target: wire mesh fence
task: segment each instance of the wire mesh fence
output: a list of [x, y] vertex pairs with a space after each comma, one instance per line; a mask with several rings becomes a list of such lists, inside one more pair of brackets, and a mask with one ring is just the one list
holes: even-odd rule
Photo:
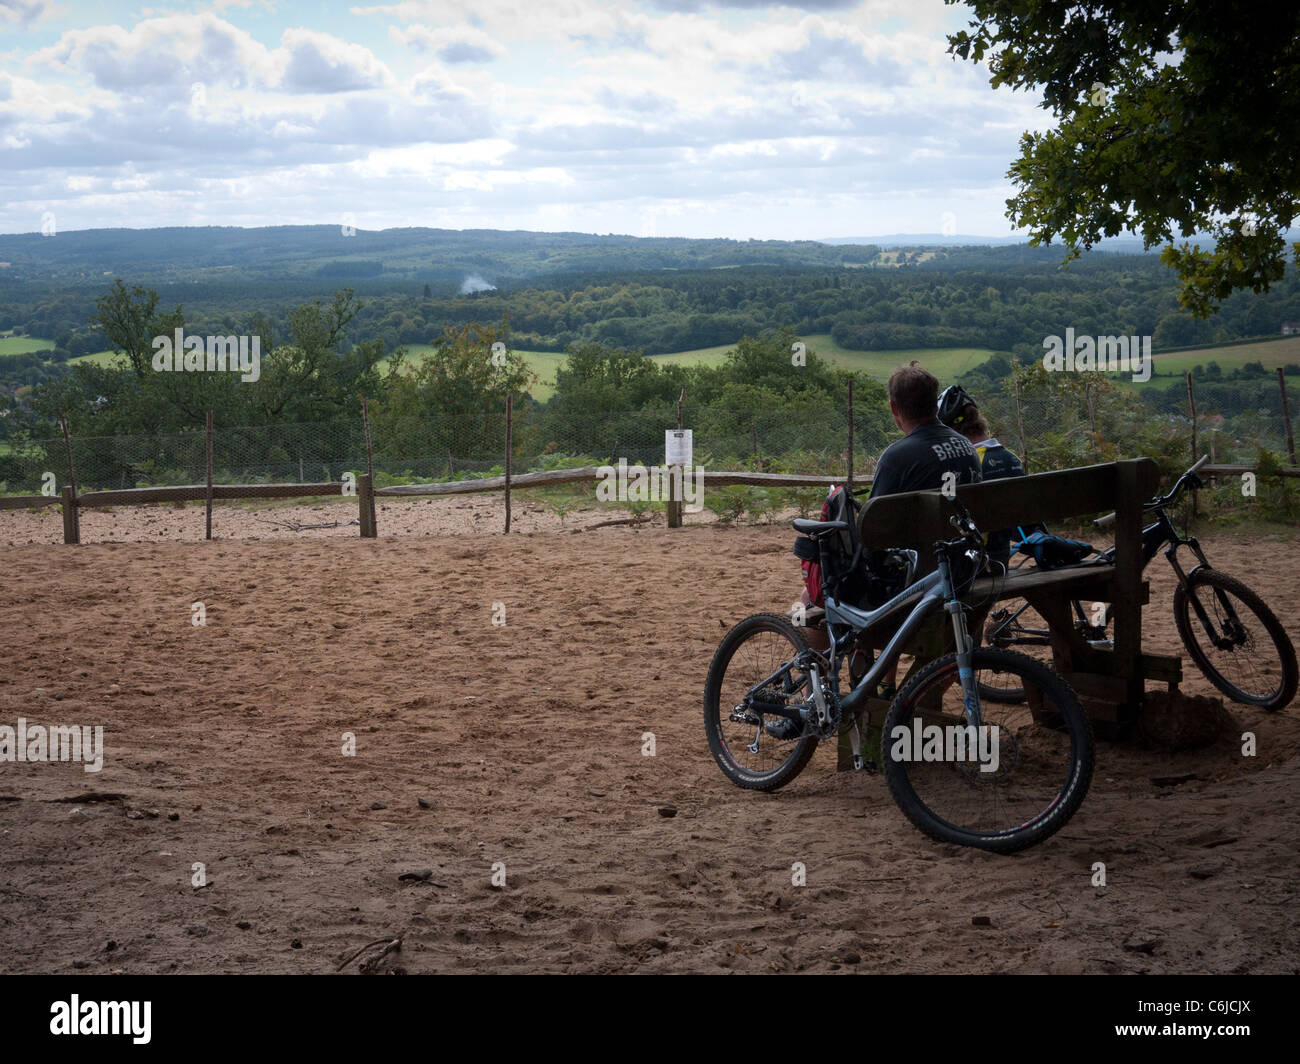
[[[1122, 458], [1150, 456], [1170, 470], [1180, 462], [1208, 453], [1216, 464], [1257, 463], [1261, 449], [1294, 465], [1293, 442], [1289, 437], [1278, 385], [1275, 381], [1232, 382], [1212, 387], [1200, 385], [1194, 389], [1195, 418], [1186, 389], [1102, 397], [1081, 396], [1077, 402], [1065, 402], [1059, 397], [994, 395], [980, 401], [980, 409], [1000, 442], [1018, 452], [1031, 470], [1038, 472]], [[1295, 411], [1300, 389], [1288, 381], [1288, 410]]]
[[[400, 484], [457, 481], [503, 474], [506, 461], [505, 409], [454, 410], [423, 417], [389, 416], [370, 410], [368, 447], [364, 417], [325, 423], [215, 426], [210, 441], [202, 423], [185, 432], [150, 435], [102, 435], [0, 440], [0, 496], [38, 496], [51, 501], [69, 484], [88, 507], [97, 505], [94, 493], [186, 485], [175, 503], [206, 501], [208, 469], [218, 500], [225, 485], [341, 485], [372, 471], [376, 488]], [[1196, 454], [1210, 454], [1216, 464], [1257, 463], [1264, 452], [1289, 464], [1288, 430], [1276, 381], [1244, 381], [1197, 388], [1195, 420], [1185, 391], [1180, 407], [1171, 391], [1100, 398], [998, 394], [979, 397], [991, 433], [1022, 457], [1031, 473], [1138, 456], [1153, 457], [1170, 473], [1189, 465]], [[822, 401], [760, 410], [684, 404], [681, 422], [694, 433], [694, 463], [707, 469], [846, 476], [851, 468], [859, 483], [869, 477], [880, 451], [899, 435], [891, 415], [879, 404], [831, 406]], [[568, 411], [553, 404], [516, 411], [512, 424], [511, 466], [514, 474], [579, 466], [664, 463], [664, 431], [677, 426], [677, 408], [626, 411]], [[1300, 400], [1293, 388], [1287, 400], [1293, 410]], [[219, 512], [214, 534], [221, 535]]]

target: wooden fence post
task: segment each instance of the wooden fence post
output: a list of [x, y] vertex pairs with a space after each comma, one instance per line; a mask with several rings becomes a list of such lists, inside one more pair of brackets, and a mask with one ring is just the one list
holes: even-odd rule
[[1291, 466], [1296, 465], [1296, 458], [1295, 445], [1287, 397], [1285, 376], [1283, 367], [1277, 367], [1277, 373], [1280, 391], [1286, 443]]
[[[1186, 379], [1192, 428], [1191, 433], [1191, 460], [1193, 464], [1198, 460], [1197, 420], [1192, 373], [1188, 371], [1186, 375]], [[1197, 492], [1193, 490], [1191, 494], [1192, 498], [1192, 517], [1198, 516], [1198, 499]]]
[[506, 402], [505, 449], [505, 476], [504, 491], [505, 513], [505, 534], [510, 533], [511, 515], [511, 484], [512, 462], [512, 423], [513, 397], [508, 394]]
[[79, 515], [75, 502], [78, 494], [75, 470], [70, 443], [70, 438], [65, 415], [61, 415], [60, 420], [64, 439], [69, 481], [72, 491], [73, 504], [72, 509], [72, 518], [75, 538], [70, 542], [79, 543]]
[[846, 484], [845, 491], [846, 495], [850, 495], [853, 489], [854, 451], [854, 380], [850, 378], [847, 385], [848, 399], [848, 439]]
[[212, 540], [213, 479], [213, 412], [207, 411], [205, 420], [206, 427], [206, 540]]
[[361, 538], [376, 538], [377, 532], [375, 518], [373, 484], [371, 476], [367, 473], [358, 477], [358, 485], [360, 532]]
[[64, 544], [79, 544], [79, 528], [77, 520], [75, 492], [71, 485], [65, 485], [62, 489], [62, 510], [64, 534]]
[[1030, 462], [1023, 425], [1021, 403], [1021, 383], [1019, 377], [1015, 377], [1015, 399], [1016, 419], [1020, 445], [1020, 456], [1023, 467], [1028, 474]]
[[377, 520], [375, 508], [375, 499], [373, 493], [373, 479], [374, 475], [372, 457], [371, 434], [367, 400], [362, 396], [364, 434], [366, 447], [367, 467], [367, 474], [370, 479], [371, 491], [369, 502], [370, 507], [369, 524], [372, 538], [377, 532]]
[[1091, 449], [1094, 456], [1094, 461], [1100, 461], [1099, 446], [1099, 441], [1096, 428], [1095, 415], [1095, 395], [1092, 378], [1085, 378], [1084, 384], [1091, 439]]

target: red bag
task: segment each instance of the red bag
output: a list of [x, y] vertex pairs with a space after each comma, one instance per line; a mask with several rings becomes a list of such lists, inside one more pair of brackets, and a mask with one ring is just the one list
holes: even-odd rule
[[[820, 563], [816, 561], [801, 560], [801, 568], [803, 573], [805, 591], [810, 604], [816, 607], [824, 608], [824, 601]], [[843, 490], [838, 486], [830, 486], [821, 511], [820, 519], [824, 521], [831, 519], [832, 501], [836, 493]]]

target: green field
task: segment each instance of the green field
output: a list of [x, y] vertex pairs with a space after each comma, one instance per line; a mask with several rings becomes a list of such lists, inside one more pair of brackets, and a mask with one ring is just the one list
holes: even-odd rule
[[5, 335], [0, 337], [0, 356], [19, 354], [35, 351], [53, 349], [54, 345], [53, 341], [44, 339], [22, 336]]
[[[985, 361], [997, 353], [991, 349], [969, 348], [895, 350], [865, 352], [848, 350], [835, 343], [829, 334], [811, 334], [803, 338], [809, 350], [833, 365], [862, 372], [883, 382], [897, 366], [915, 358], [943, 381], [947, 381]], [[567, 356], [563, 353], [517, 350], [515, 354], [523, 357], [539, 379], [531, 394], [541, 403], [553, 396], [557, 368], [563, 365]], [[678, 352], [650, 355], [655, 361], [666, 364], [719, 366], [723, 363], [734, 344]], [[88, 362], [108, 366], [115, 357], [112, 352], [104, 351], [69, 359], [69, 364]], [[436, 347], [429, 344], [406, 345], [410, 361], [420, 361], [430, 356]], [[386, 358], [379, 363], [380, 371], [386, 375], [392, 362]], [[52, 346], [49, 341], [36, 341], [46, 346]]]
[[[892, 350], [865, 352], [848, 350], [837, 345], [829, 334], [810, 334], [802, 339], [809, 350], [833, 365], [862, 372], [882, 382], [900, 365], [914, 358], [945, 382], [979, 365], [997, 353], [991, 349], [967, 348]], [[556, 372], [567, 357], [564, 353], [517, 350], [513, 353], [525, 358], [538, 380], [531, 392], [534, 398], [543, 403], [553, 395]], [[717, 366], [723, 364], [727, 354], [735, 344], [676, 352], [649, 355], [654, 361], [664, 364]], [[434, 345], [407, 345], [408, 356], [414, 361], [426, 358], [435, 350]], [[385, 359], [379, 364], [383, 373], [388, 373], [389, 360]]]
[[[538, 376], [538, 383], [531, 389], [531, 393], [536, 400], [544, 402], [553, 395], [556, 371], [564, 362], [567, 356], [562, 353], [513, 350], [514, 355], [523, 357], [531, 370]], [[428, 358], [436, 349], [434, 345], [426, 344], [405, 345], [409, 361], [418, 362]], [[381, 374], [386, 376], [390, 371], [391, 359], [385, 358], [378, 364]]]
[[[962, 348], [895, 350], [863, 352], [842, 348], [827, 334], [811, 334], [803, 338], [809, 350], [833, 365], [863, 372], [883, 383], [896, 367], [914, 358], [945, 383], [998, 353], [990, 349]], [[1133, 386], [1165, 388], [1194, 367], [1216, 361], [1225, 373], [1257, 360], [1270, 370], [1289, 364], [1300, 364], [1300, 335], [1226, 347], [1210, 348], [1153, 355], [1156, 374], [1149, 381]], [[531, 390], [534, 397], [543, 403], [553, 395], [556, 371], [567, 358], [563, 353], [520, 350], [514, 353], [524, 357], [540, 382]], [[719, 346], [649, 356], [664, 364], [720, 366], [734, 345]], [[0, 337], [0, 355], [54, 347], [49, 339]], [[102, 351], [69, 359], [69, 365], [86, 362], [107, 366], [117, 357], [111, 351]], [[407, 345], [411, 360], [421, 360], [433, 353], [434, 345]], [[381, 372], [388, 373], [389, 359], [380, 362]], [[1130, 383], [1127, 375], [1120, 375], [1120, 383]]]
[[1167, 387], [1198, 365], [1205, 366], [1212, 361], [1217, 362], [1225, 374], [1243, 366], [1248, 362], [1260, 362], [1269, 371], [1289, 364], [1300, 364], [1300, 335], [1226, 347], [1208, 348], [1153, 355], [1153, 377], [1137, 387]]
[[[946, 381], [979, 365], [998, 353], [990, 349], [961, 348], [861, 351], [851, 351], [836, 344], [829, 334], [811, 334], [802, 338], [808, 349], [829, 363], [847, 369], [863, 372], [883, 383], [898, 366], [915, 359], [942, 381]], [[734, 344], [652, 356], [657, 361], [674, 364], [690, 365], [695, 364], [720, 365]]]
[[90, 363], [102, 366], [108, 366], [112, 364], [117, 357], [116, 353], [111, 351], [101, 351], [71, 358], [67, 361], [69, 365], [80, 363]]

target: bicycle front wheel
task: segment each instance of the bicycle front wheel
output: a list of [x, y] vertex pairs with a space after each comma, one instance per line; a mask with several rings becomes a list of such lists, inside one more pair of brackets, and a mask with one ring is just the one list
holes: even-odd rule
[[[1174, 594], [1175, 623], [1182, 641], [1199, 669], [1218, 690], [1237, 702], [1275, 711], [1289, 705], [1296, 695], [1298, 675], [1296, 651], [1285, 630], [1268, 606], [1243, 583], [1214, 569], [1202, 569], [1193, 573], [1184, 588], [1181, 584]], [[1199, 605], [1209, 623], [1208, 630], [1192, 602]]]
[[882, 739], [883, 774], [899, 807], [918, 829], [937, 840], [1008, 854], [1040, 842], [1059, 830], [1081, 806], [1091, 781], [1095, 756], [1092, 729], [1073, 691], [1059, 675], [1024, 654], [981, 647], [972, 652], [977, 684], [995, 675], [1011, 679], [1026, 692], [1024, 703], [1002, 704], [981, 700], [982, 726], [969, 725], [955, 653], [936, 660], [906, 683], [887, 713]]

